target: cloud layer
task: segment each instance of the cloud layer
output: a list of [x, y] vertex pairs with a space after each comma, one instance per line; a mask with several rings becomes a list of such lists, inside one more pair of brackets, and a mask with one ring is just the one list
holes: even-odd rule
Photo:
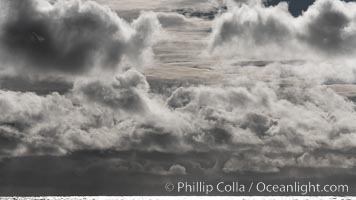
[[[239, 171], [276, 172], [286, 166], [351, 168], [356, 165], [356, 158], [344, 155], [355, 150], [356, 127], [352, 123], [356, 118], [354, 104], [325, 86], [315, 86], [300, 80], [286, 84], [281, 80], [269, 84], [246, 80], [241, 80], [225, 86], [206, 86], [179, 88], [167, 99], [157, 94], [150, 94], [148, 85], [144, 76], [136, 71], [130, 70], [110, 81], [98, 80], [82, 80], [77, 82], [73, 90], [65, 96], [55, 93], [45, 96], [39, 96], [33, 93], [25, 93], [6, 91], [1, 91], [0, 100], [0, 109], [4, 111], [0, 119], [1, 140], [4, 144], [1, 148], [1, 156], [50, 155], [64, 155], [71, 152], [87, 150], [102, 150], [160, 152], [169, 152], [177, 155], [204, 152], [224, 152], [232, 158], [219, 169], [226, 172]], [[171, 169], [183, 173], [182, 168]], [[216, 162], [216, 157], [211, 157], [211, 162]], [[336, 159], [344, 162], [333, 161]]]
[[[62, 94], [55, 92], [45, 95], [40, 95], [30, 92], [0, 90], [0, 158], [48, 155], [66, 155], [79, 152], [101, 151], [155, 153], [172, 155], [173, 159], [166, 161], [145, 155], [132, 162], [128, 159], [108, 159], [107, 165], [114, 168], [167, 176], [193, 174], [197, 168], [207, 174], [243, 172], [275, 173], [288, 167], [353, 169], [356, 165], [355, 149], [356, 127], [353, 123], [356, 119], [355, 103], [337, 94], [323, 83], [332, 80], [350, 82], [354, 81], [353, 68], [346, 65], [347, 70], [342, 71], [333, 63], [292, 62], [286, 63], [271, 62], [262, 69], [254, 64], [244, 66], [224, 66], [229, 70], [239, 70], [236, 74], [225, 72], [223, 82], [213, 85], [193, 85], [174, 89], [169, 95], [152, 92], [145, 76], [136, 69], [121, 68], [115, 77], [101, 76], [76, 78], [73, 88]], [[150, 49], [160, 25], [154, 13], [144, 13], [130, 25], [111, 11], [93, 2], [61, 1], [51, 4], [46, 1], [30, 1], [8, 0], [0, 3], [7, 9], [1, 24], [1, 58], [4, 66], [10, 66], [21, 72], [29, 70], [39, 73], [49, 72], [71, 74], [107, 69], [115, 70], [124, 58], [135, 61], [140, 59], [144, 52]], [[236, 51], [228, 50], [246, 58], [251, 54], [265, 52], [275, 53], [284, 50], [291, 54], [303, 49], [323, 55], [352, 53], [354, 41], [355, 4], [328, 0], [319, 0], [302, 16], [295, 18], [288, 13], [287, 4], [267, 8], [256, 2], [248, 4], [235, 4], [233, 9], [218, 18], [213, 28], [211, 48], [216, 50], [230, 44]], [[163, 23], [163, 27], [175, 26], [186, 26], [190, 21], [181, 15], [160, 13], [156, 16]], [[327, 72], [315, 74], [309, 73], [321, 67]], [[263, 80], [268, 75], [272, 76], [268, 81]], [[258, 78], [261, 72], [264, 78]]]

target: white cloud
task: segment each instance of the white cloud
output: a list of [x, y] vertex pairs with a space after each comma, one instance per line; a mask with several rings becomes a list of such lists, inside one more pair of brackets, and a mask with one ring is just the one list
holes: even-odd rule
[[[324, 86], [307, 85], [301, 88], [299, 83], [281, 88], [275, 83], [250, 82], [244, 85], [236, 80], [236, 85], [222, 86], [206, 86], [178, 88], [166, 102], [164, 98], [149, 93], [147, 82], [139, 72], [130, 70], [110, 81], [104, 80], [78, 81], [72, 93], [64, 96], [55, 93], [47, 96], [41, 96], [31, 93], [1, 91], [0, 109], [6, 111], [0, 118], [1, 137], [14, 141], [14, 145], [1, 147], [2, 156], [17, 155], [65, 154], [72, 151], [98, 149], [131, 150], [167, 152], [180, 154], [190, 152], [231, 152], [235, 155], [224, 167], [224, 171], [245, 170], [265, 172], [277, 172], [280, 167], [302, 165], [294, 161], [302, 154], [307, 153], [315, 157], [320, 156], [325, 160], [323, 166], [341, 167], [325, 155], [331, 151], [342, 152], [355, 147], [356, 143], [349, 138], [355, 138], [356, 127], [350, 123], [356, 119], [354, 104]], [[314, 159], [303, 159], [303, 165], [313, 166]], [[349, 164], [342, 167], [351, 167], [355, 165], [354, 159], [347, 158]], [[241, 155], [256, 155], [243, 157], [243, 162], [234, 160]], [[327, 153], [320, 155], [313, 154], [322, 149]], [[292, 157], [293, 162], [285, 156]]]
[[261, 4], [242, 3], [234, 6], [215, 21], [213, 33], [211, 37], [210, 51], [217, 52], [223, 51], [223, 48], [227, 46], [234, 49], [234, 51], [225, 52], [244, 58], [248, 57], [267, 58], [281, 59], [286, 58], [303, 58], [301, 59], [313, 58], [317, 55], [328, 56], [349, 56], [355, 54], [356, 30], [355, 28], [356, 18], [355, 12], [356, 8], [356, 3], [352, 2], [347, 3], [339, 0], [318, 0], [305, 12], [300, 16], [296, 18], [289, 14], [287, 3], [281, 3], [273, 7], [265, 7]]

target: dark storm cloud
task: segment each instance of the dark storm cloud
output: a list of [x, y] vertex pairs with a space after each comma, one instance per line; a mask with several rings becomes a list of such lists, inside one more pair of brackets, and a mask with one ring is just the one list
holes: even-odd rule
[[153, 14], [146, 13], [130, 25], [107, 8], [90, 1], [56, 1], [52, 4], [44, 0], [30, 0], [26, 1], [18, 0], [6, 0], [2, 2], [1, 10], [4, 14], [1, 20], [1, 24], [0, 40], [1, 46], [0, 50], [2, 63], [14, 67], [21, 66], [26, 69], [32, 68], [40, 72], [52, 71], [70, 73], [81, 73], [89, 71], [94, 67], [98, 66], [104, 69], [115, 69], [124, 56], [133, 57], [140, 57], [145, 50], [149, 49], [152, 40], [151, 37], [159, 27], [158, 22]]
[[[355, 187], [355, 175], [354, 171], [347, 169], [336, 169], [324, 168], [318, 169], [306, 168], [302, 169], [290, 168], [285, 169], [277, 175], [274, 173], [268, 173], [264, 174], [252, 172], [234, 173], [222, 173], [218, 171], [212, 173], [211, 163], [207, 162], [210, 158], [218, 156], [220, 154], [208, 153], [185, 155], [168, 154], [155, 152], [146, 153], [144, 152], [88, 152], [79, 152], [61, 157], [55, 157], [43, 156], [15, 158], [7, 159], [0, 162], [0, 193], [5, 196], [21, 195], [28, 196], [67, 195], [72, 196], [81, 195], [85, 196], [92, 195], [99, 196], [115, 195], [203, 195], [200, 193], [170, 193], [166, 192], [164, 187], [166, 183], [170, 182], [175, 183], [179, 181], [204, 181], [205, 183], [216, 184], [221, 181], [229, 182], [236, 181], [237, 176], [240, 184], [248, 184], [252, 181], [262, 181], [266, 183], [281, 184], [292, 183], [295, 181], [302, 183], [310, 181], [317, 183], [340, 184], [348, 184], [351, 189]], [[183, 172], [183, 165], [188, 174], [176, 173], [171, 173], [172, 171]], [[255, 191], [243, 195], [263, 195]], [[346, 195], [352, 195], [356, 192], [352, 189]], [[213, 193], [217, 195], [221, 195], [221, 193]], [[25, 170], [23, 166], [27, 166]]]
[[64, 78], [52, 77], [47, 77], [44, 79], [29, 78], [24, 76], [11, 76], [3, 75], [0, 79], [0, 83], [1, 89], [6, 90], [16, 91], [23, 92], [35, 92], [36, 94], [43, 95], [50, 94], [54, 92], [58, 92], [58, 93], [62, 94], [66, 93], [72, 89], [73, 85], [74, 84]]

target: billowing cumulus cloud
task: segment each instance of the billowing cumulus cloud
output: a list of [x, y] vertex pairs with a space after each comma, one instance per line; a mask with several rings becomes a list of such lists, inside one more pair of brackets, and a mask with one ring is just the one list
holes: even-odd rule
[[26, 93], [7, 91], [1, 91], [1, 110], [5, 113], [1, 118], [1, 134], [5, 140], [12, 140], [17, 141], [17, 145], [11, 145], [11, 155], [52, 154], [63, 154], [73, 151], [91, 149], [107, 149], [128, 150], [132, 149], [153, 150], [176, 148], [184, 150], [184, 146], [182, 138], [185, 129], [189, 130], [189, 124], [173, 114], [169, 109], [162, 106], [158, 100], [150, 99], [147, 92], [147, 82], [142, 75], [134, 71], [130, 71], [116, 77], [112, 82], [103, 80], [86, 82], [82, 81], [76, 83], [73, 92], [64, 96], [55, 93], [45, 96], [39, 96], [33, 93]]
[[[240, 3], [234, 6], [231, 6], [230, 11], [224, 14], [215, 21], [214, 30], [210, 47], [212, 52], [222, 46], [229, 46], [235, 49], [234, 53], [229, 52], [234, 55], [247, 56], [264, 56], [302, 58], [307, 58], [310, 53], [325, 55], [353, 55], [356, 41], [355, 17], [356, 3], [327, 0], [318, 0], [307, 9], [301, 16], [297, 17], [292, 16], [288, 10], [288, 4], [283, 2], [275, 6], [266, 7], [261, 3]], [[309, 52], [306, 56], [305, 52]]]
[[297, 29], [300, 31], [298, 35], [300, 39], [316, 49], [321, 50], [335, 54], [354, 53], [354, 47], [356, 43], [356, 17], [355, 13], [356, 7], [356, 3], [347, 3], [340, 1], [318, 1], [306, 11], [297, 23]]
[[6, 0], [1, 2], [2, 17], [0, 25], [1, 63], [9, 67], [27, 71], [33, 70], [39, 73], [51, 72], [72, 74], [89, 72], [94, 68], [106, 69], [114, 71], [124, 57], [138, 64], [149, 49], [153, 43], [153, 39], [160, 26], [155, 14], [151, 13], [144, 13], [130, 24], [120, 18], [108, 8], [91, 1], [82, 2], [78, 0], [64, 1], [60, 0], [50, 4], [47, 0], [31, 0], [27, 1], [15, 0]]
[[[39, 96], [35, 94], [6, 91], [1, 91], [0, 109], [5, 111], [0, 118], [1, 141], [12, 141], [1, 147], [1, 156], [50, 155], [64, 155], [70, 152], [89, 150], [103, 150], [157, 152], [168, 152], [179, 155], [195, 152], [224, 152], [232, 157], [219, 169], [226, 172], [241, 171], [278, 172], [280, 168], [292, 166], [309, 167], [320, 161], [320, 167], [350, 168], [356, 166], [355, 157], [344, 157], [348, 164], [334, 161], [339, 153], [351, 151], [356, 147], [354, 141], [356, 128], [351, 121], [356, 120], [354, 104], [325, 86], [314, 86], [305, 82], [297, 81], [288, 85], [278, 81], [271, 83], [256, 82], [247, 80], [238, 80], [226, 86], [206, 86], [179, 88], [167, 99], [156, 94], [150, 94], [148, 85], [143, 75], [136, 71], [130, 70], [110, 80], [86, 80], [78, 81], [71, 93], [64, 96], [55, 93], [45, 96]], [[152, 173], [167, 174], [183, 174], [190, 173], [179, 166], [173, 166], [167, 171], [162, 171], [159, 167], [153, 169]], [[215, 157], [211, 157], [211, 162], [217, 162]]]
[[144, 113], [147, 108], [146, 101], [145, 103], [143, 97], [140, 92], [146, 93], [149, 87], [144, 76], [136, 71], [128, 71], [125, 75], [121, 76], [117, 76], [114, 82], [105, 83], [101, 80], [95, 81], [91, 81], [87, 83], [76, 84], [75, 90], [80, 92], [91, 101], [97, 102], [104, 105], [108, 106], [114, 109], [120, 109], [130, 111], [136, 111], [139, 113]]

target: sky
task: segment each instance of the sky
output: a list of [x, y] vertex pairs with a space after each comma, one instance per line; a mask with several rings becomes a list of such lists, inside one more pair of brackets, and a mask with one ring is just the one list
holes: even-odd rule
[[[204, 181], [208, 183], [239, 180], [246, 183], [258, 180], [276, 183], [287, 183], [294, 181], [355, 185], [356, 147], [355, 105], [356, 93], [355, 81], [356, 3], [337, 0], [293, 1], [288, 2], [249, 0], [98, 0], [94, 1], [64, 0], [2, 0], [0, 4], [0, 129], [0, 195], [182, 195], [165, 191], [165, 183], [181, 181]], [[262, 195], [254, 191], [251, 195]], [[353, 189], [348, 195], [356, 194]]]

